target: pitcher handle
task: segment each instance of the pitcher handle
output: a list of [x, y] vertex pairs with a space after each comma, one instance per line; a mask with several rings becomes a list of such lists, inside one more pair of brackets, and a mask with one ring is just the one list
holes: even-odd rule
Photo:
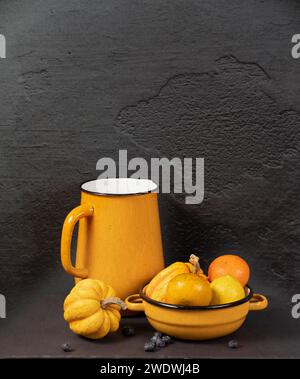
[[64, 222], [62, 231], [61, 240], [61, 260], [63, 267], [67, 273], [76, 277], [84, 279], [88, 277], [88, 272], [87, 268], [77, 268], [72, 265], [71, 256], [71, 247], [72, 239], [74, 228], [76, 224], [81, 218], [85, 217], [89, 217], [93, 215], [94, 207], [90, 204], [82, 204], [71, 211], [67, 216]]

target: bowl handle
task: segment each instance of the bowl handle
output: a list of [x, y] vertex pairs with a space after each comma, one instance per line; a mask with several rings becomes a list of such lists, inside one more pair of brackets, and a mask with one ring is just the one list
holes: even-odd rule
[[253, 294], [252, 298], [250, 299], [249, 306], [249, 310], [252, 311], [257, 311], [262, 310], [268, 307], [268, 301], [266, 297], [260, 294]]
[[144, 311], [144, 306], [143, 301], [139, 294], [129, 295], [125, 300], [125, 302], [127, 306], [128, 310], [133, 311], [140, 311], [138, 312]]

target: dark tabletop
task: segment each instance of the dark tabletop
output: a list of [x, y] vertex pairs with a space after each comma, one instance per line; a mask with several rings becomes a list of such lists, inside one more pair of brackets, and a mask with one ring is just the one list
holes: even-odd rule
[[[267, 286], [263, 291], [269, 298], [270, 304], [267, 310], [260, 312], [250, 312], [244, 325], [232, 335], [212, 341], [190, 342], [176, 340], [174, 344], [153, 353], [145, 353], [143, 349], [144, 343], [153, 335], [154, 331], [144, 316], [126, 318], [122, 319], [122, 325], [133, 325], [137, 334], [133, 337], [124, 337], [120, 330], [99, 341], [92, 341], [79, 337], [71, 332], [63, 318], [62, 306], [66, 291], [49, 291], [55, 279], [57, 288], [62, 280], [61, 287], [66, 286], [64, 274], [60, 277], [49, 278], [37, 288], [28, 289], [22, 293], [11, 294], [8, 300], [7, 319], [0, 319], [0, 357], [100, 357], [124, 358], [129, 357], [165, 358], [182, 357], [207, 358], [264, 357], [300, 357], [300, 320], [293, 319], [290, 314], [290, 305], [284, 301], [289, 298], [282, 292], [276, 296], [270, 295]], [[61, 345], [68, 341], [75, 350], [70, 353], [66, 353], [61, 350]], [[237, 339], [241, 347], [237, 349], [229, 349], [227, 345], [230, 339]]]

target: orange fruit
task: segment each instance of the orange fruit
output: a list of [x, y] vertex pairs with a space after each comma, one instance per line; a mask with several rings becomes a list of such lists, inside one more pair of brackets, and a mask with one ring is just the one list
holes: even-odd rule
[[250, 275], [250, 269], [246, 261], [240, 257], [236, 255], [224, 255], [217, 258], [210, 264], [208, 272], [208, 277], [211, 282], [220, 277], [227, 275], [231, 276], [240, 282], [243, 287], [248, 283]]
[[166, 302], [172, 304], [180, 305], [197, 306], [206, 306], [210, 304], [212, 297], [212, 290], [208, 281], [204, 276], [199, 276], [196, 274], [190, 274], [184, 273], [178, 275], [169, 281], [167, 288], [166, 297]]

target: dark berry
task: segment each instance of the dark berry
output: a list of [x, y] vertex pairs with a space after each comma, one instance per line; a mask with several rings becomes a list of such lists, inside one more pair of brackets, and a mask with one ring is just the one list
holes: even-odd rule
[[228, 343], [228, 347], [234, 349], [238, 348], [239, 346], [239, 344], [237, 340], [230, 340]]
[[170, 336], [162, 336], [161, 338], [167, 346], [168, 345], [169, 345], [174, 342]]
[[124, 326], [122, 329], [122, 334], [127, 337], [130, 337], [135, 335], [135, 329], [131, 326]]
[[150, 342], [154, 343], [156, 346], [157, 344], [161, 339], [162, 334], [158, 332], [155, 332], [157, 333], [153, 333], [155, 334], [151, 337]]
[[166, 345], [166, 344], [162, 339], [158, 339], [156, 343], [156, 347], [160, 348], [164, 348]]
[[146, 342], [144, 346], [144, 351], [147, 352], [153, 352], [155, 351], [155, 347], [156, 347], [154, 343], [152, 342]]
[[166, 335], [164, 336], [162, 336], [162, 341], [164, 341], [166, 345], [173, 343], [173, 341], [171, 337]]
[[61, 346], [62, 350], [65, 352], [69, 352], [73, 351], [73, 350], [70, 344], [68, 343], [63, 343]]

